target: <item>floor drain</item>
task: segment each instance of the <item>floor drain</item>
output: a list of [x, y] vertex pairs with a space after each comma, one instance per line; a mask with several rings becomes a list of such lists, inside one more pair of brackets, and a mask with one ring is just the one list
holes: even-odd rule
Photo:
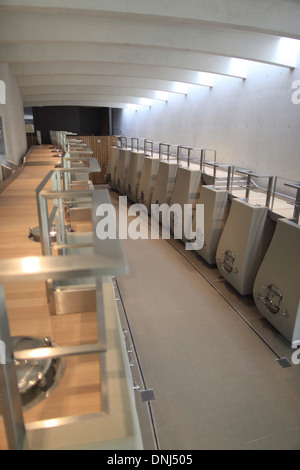
[[153, 389], [149, 389], [147, 390], [141, 390], [140, 393], [141, 401], [144, 402], [151, 401], [155, 400], [154, 393]]
[[283, 357], [284, 358], [276, 359], [276, 360], [281, 367], [283, 368], [292, 367], [292, 365], [288, 360], [287, 358]]

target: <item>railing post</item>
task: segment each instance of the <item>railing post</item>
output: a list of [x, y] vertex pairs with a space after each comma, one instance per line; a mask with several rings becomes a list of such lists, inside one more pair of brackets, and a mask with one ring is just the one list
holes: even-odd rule
[[272, 195], [274, 184], [274, 178], [273, 176], [269, 178], [267, 191], [266, 204], [267, 207], [270, 208]]

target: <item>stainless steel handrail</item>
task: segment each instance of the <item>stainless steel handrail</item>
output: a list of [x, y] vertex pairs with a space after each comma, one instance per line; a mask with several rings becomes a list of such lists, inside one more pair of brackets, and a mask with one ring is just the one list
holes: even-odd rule
[[145, 156], [149, 155], [148, 152], [148, 146], [150, 146], [150, 156], [153, 157], [153, 144], [154, 146], [153, 140], [145, 139], [144, 142], [144, 154]]
[[17, 170], [18, 166], [17, 164], [7, 159], [6, 158], [5, 156], [1, 155], [0, 156], [0, 166], [5, 168], [13, 172]]
[[[253, 190], [253, 188], [251, 188], [251, 184], [253, 182], [253, 178], [257, 178], [259, 179], [263, 178], [268, 180], [268, 185], [266, 191], [266, 199], [265, 203], [266, 207], [270, 208], [274, 186], [274, 182], [275, 182], [274, 176], [266, 175], [260, 175], [251, 170], [237, 169], [236, 172], [245, 175], [246, 179], [246, 184], [244, 187], [246, 189], [245, 198], [249, 199], [251, 189]], [[243, 187], [241, 184], [240, 186]]]
[[[65, 222], [64, 205], [74, 204], [76, 198], [90, 198], [92, 203], [92, 195], [93, 191], [89, 190], [77, 190], [71, 189], [68, 180], [70, 175], [79, 171], [72, 168], [58, 168], [60, 169], [51, 170], [44, 178], [36, 188], [36, 197], [38, 217], [40, 230], [42, 255], [51, 255], [51, 240], [49, 235], [49, 231], [55, 216], [55, 220], [57, 235], [57, 242], [64, 245], [66, 244], [65, 235]], [[54, 206], [49, 217], [49, 214], [48, 200], [52, 200]], [[90, 168], [84, 167], [80, 169], [80, 173], [90, 173]], [[52, 191], [45, 191], [45, 188], [49, 181], [51, 181]]]
[[285, 183], [285, 186], [292, 188], [297, 190], [296, 195], [296, 196], [293, 203], [294, 207], [294, 209], [293, 218], [297, 221], [295, 222], [299, 223], [300, 211], [300, 182], [292, 182], [294, 183], [288, 182], [290, 183]]
[[133, 152], [135, 148], [138, 152], [139, 150], [139, 138], [136, 138], [132, 137], [131, 140], [131, 149]]
[[127, 136], [120, 136], [119, 138], [121, 146], [121, 148], [127, 148]]
[[[193, 147], [182, 145], [178, 145], [177, 150], [177, 164], [180, 165], [180, 162], [184, 159], [188, 160], [187, 161], [187, 165], [189, 169], [190, 165], [190, 155], [192, 148]], [[181, 150], [187, 150], [187, 156], [181, 154]]]
[[[74, 345], [52, 348], [25, 350], [14, 353], [12, 349], [12, 342], [7, 313], [4, 289], [2, 284], [8, 282], [38, 281], [52, 279], [61, 280], [71, 277], [82, 277], [94, 275], [100, 285], [102, 276], [111, 274], [118, 271], [122, 273], [127, 273], [126, 263], [121, 258], [117, 264], [115, 259], [109, 264], [100, 254], [94, 253], [86, 256], [50, 257], [45, 256], [29, 258], [8, 259], [0, 260], [0, 339], [6, 347], [5, 363], [0, 365], [0, 392], [2, 403], [2, 411], [9, 449], [15, 450], [24, 448], [26, 440], [26, 433], [16, 371], [15, 359], [24, 360], [38, 358], [48, 358], [97, 353], [106, 353], [105, 330], [102, 305], [97, 304], [98, 341], [94, 343]], [[105, 381], [102, 375], [103, 394], [105, 394]]]
[[[205, 164], [207, 163], [206, 156], [206, 155], [208, 152], [213, 153], [213, 163], [216, 163], [216, 150], [212, 149], [204, 148], [201, 149], [201, 154], [200, 158], [201, 163], [200, 167], [201, 171], [204, 171]], [[211, 160], [208, 161], [211, 162]]]
[[[170, 150], [171, 144], [167, 143], [159, 143], [159, 159], [162, 160], [162, 156], [165, 155], [167, 155], [167, 160], [169, 163], [170, 155]], [[167, 150], [164, 153], [163, 149], [166, 147]]]
[[232, 191], [233, 182], [234, 170], [234, 166], [226, 164], [223, 164], [215, 162], [208, 162], [206, 161], [202, 168], [203, 168], [202, 172], [205, 173], [204, 170], [205, 165], [210, 166], [213, 168], [213, 172], [214, 184], [215, 184], [217, 179], [216, 172], [218, 168], [225, 169], [227, 169], [226, 185], [226, 189], [230, 194]]
[[[121, 244], [118, 239], [102, 241], [94, 233], [93, 242], [94, 249], [91, 254], [81, 255], [55, 256], [46, 256], [0, 260], [0, 339], [6, 346], [5, 364], [0, 363], [0, 391], [2, 402], [2, 409], [9, 449], [24, 449], [26, 438], [26, 433], [14, 359], [24, 360], [38, 358], [47, 358], [96, 353], [100, 353], [101, 371], [101, 382], [103, 397], [104, 411], [108, 411], [108, 404], [105, 362], [101, 357], [106, 351], [106, 339], [103, 308], [102, 279], [110, 276], [127, 273], [128, 269]], [[18, 351], [14, 353], [12, 349], [12, 343], [6, 307], [5, 294], [2, 284], [9, 282], [37, 281], [53, 279], [58, 280], [66, 280], [70, 278], [87, 277], [94, 276], [96, 281], [97, 319], [98, 340], [94, 343], [73, 345], [51, 348]], [[110, 202], [108, 191], [104, 190], [86, 191], [93, 196], [93, 227], [97, 226], [97, 207], [101, 204], [106, 204]], [[70, 194], [70, 192], [60, 191], [44, 191], [38, 192], [39, 197], [56, 199]], [[48, 181], [49, 177], [43, 180], [43, 184]]]

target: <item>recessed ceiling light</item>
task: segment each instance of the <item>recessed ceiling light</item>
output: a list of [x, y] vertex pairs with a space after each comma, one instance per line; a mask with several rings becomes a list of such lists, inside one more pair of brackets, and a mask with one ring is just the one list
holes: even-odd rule
[[236, 58], [231, 58], [230, 65], [230, 74], [237, 77], [243, 78], [247, 78], [247, 69], [248, 61], [242, 59]]
[[278, 46], [276, 53], [276, 59], [280, 64], [285, 65], [291, 67], [296, 67], [298, 57], [300, 40], [288, 38], [283, 37], [279, 39]]
[[181, 82], [174, 82], [173, 85], [173, 92], [187, 95], [188, 94], [189, 86], [188, 84]]

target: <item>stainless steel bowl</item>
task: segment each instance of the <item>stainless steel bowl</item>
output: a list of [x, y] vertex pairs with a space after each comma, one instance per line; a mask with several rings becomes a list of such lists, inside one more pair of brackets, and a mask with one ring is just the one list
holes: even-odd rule
[[[20, 360], [15, 360], [18, 383], [19, 390], [21, 394], [29, 391], [29, 390], [37, 385], [44, 386], [45, 384], [45, 377], [51, 365], [51, 359]], [[51, 347], [51, 340], [47, 337], [43, 339], [37, 338], [17, 336], [12, 338], [12, 347], [14, 352], [25, 350], [46, 347]]]
[[[16, 370], [18, 385], [22, 406], [24, 410], [29, 409], [36, 405], [49, 396], [52, 391], [58, 386], [63, 376], [65, 369], [65, 358], [41, 358], [43, 359], [21, 360], [14, 360]], [[55, 343], [51, 341], [49, 337], [41, 338], [22, 336], [12, 337], [12, 347], [14, 352], [23, 350], [47, 347], [58, 347]], [[2, 414], [1, 405], [1, 397], [0, 400], [0, 419]]]

